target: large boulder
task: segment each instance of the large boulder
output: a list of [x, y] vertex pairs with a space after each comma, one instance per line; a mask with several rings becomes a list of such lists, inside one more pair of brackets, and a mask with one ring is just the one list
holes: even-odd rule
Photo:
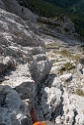
[[0, 88], [2, 88], [0, 92], [0, 125], [3, 125], [1, 124], [6, 125], [31, 125], [31, 120], [29, 115], [28, 117], [29, 112], [28, 105], [25, 104], [20, 98], [17, 92], [10, 87], [8, 86], [0, 86]]
[[[41, 83], [44, 79], [45, 81], [45, 79], [49, 73], [50, 69], [51, 69], [52, 63], [49, 63], [49, 61], [45, 59], [43, 64], [43, 61], [37, 61], [39, 62], [35, 61], [37, 60], [31, 61], [30, 65], [31, 63], [30, 67], [30, 71], [32, 76], [35, 81], [39, 83], [41, 80]], [[40, 59], [41, 59], [40, 55], [39, 58]]]
[[[41, 86], [41, 90], [39, 91], [39, 95], [36, 96], [39, 96], [39, 100], [37, 102], [39, 103], [38, 106], [40, 110], [40, 113], [38, 113], [38, 116], [42, 117], [41, 118], [41, 119], [46, 120], [50, 120], [55, 118], [55, 117], [60, 115], [62, 111], [62, 90], [61, 92], [62, 87], [59, 82], [59, 81], [60, 80], [56, 77], [53, 78], [53, 76], [51, 77], [49, 76], [45, 82], [44, 84], [46, 85]], [[42, 115], [39, 114], [42, 112]], [[55, 114], [56, 116], [53, 115]], [[58, 83], [57, 81], [58, 79]], [[58, 84], [59, 83], [59, 86]]]
[[[49, 118], [49, 121], [52, 117], [52, 114], [57, 111], [58, 112], [57, 116], [59, 114], [58, 109], [60, 110], [61, 108], [61, 91], [58, 89], [53, 87], [49, 88], [47, 87], [42, 91], [41, 92], [42, 96], [41, 101], [41, 108], [45, 119], [48, 120]], [[60, 105], [60, 109], [59, 107]]]

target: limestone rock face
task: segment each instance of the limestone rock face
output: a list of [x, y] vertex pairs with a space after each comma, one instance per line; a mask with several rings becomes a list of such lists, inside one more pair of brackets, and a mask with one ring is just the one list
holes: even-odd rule
[[[32, 32], [29, 28], [25, 21], [24, 21], [19, 17], [13, 14], [11, 14], [3, 10], [0, 10], [0, 17], [1, 15], [0, 22], [0, 41], [1, 41], [0, 44], [1, 49], [0, 52], [1, 63], [0, 64], [2, 66], [0, 70], [1, 73], [8, 72], [6, 71], [7, 67], [10, 67], [12, 71], [13, 72], [9, 75], [12, 77], [7, 76], [7, 79], [10, 79], [7, 81], [10, 85], [10, 82], [16, 82], [18, 87], [18, 83], [20, 84], [19, 80], [20, 81], [22, 81], [27, 83], [27, 79], [30, 79], [28, 78], [29, 76], [31, 80], [31, 74], [32, 76], [35, 81], [39, 81], [45, 79], [46, 76], [49, 72], [51, 67], [51, 63], [48, 60], [45, 54], [44, 45], [43, 40], [37, 35]], [[15, 81], [15, 78], [13, 81], [15, 74], [14, 72], [18, 73], [17, 74], [18, 80]], [[38, 80], [38, 76], [39, 74], [39, 78]], [[4, 23], [3, 21], [4, 19]], [[13, 71], [14, 69], [15, 71]], [[12, 80], [10, 80], [11, 78]]]
[[23, 103], [19, 96], [17, 92], [10, 87], [8, 86], [4, 86], [2, 89], [2, 91], [0, 91], [0, 124], [7, 125], [15, 125], [13, 124], [20, 125], [31, 125], [31, 120], [29, 120], [29, 118], [28, 114], [29, 110], [26, 105], [27, 104]]
[[[40, 55], [39, 58], [39, 62], [35, 62], [37, 61], [35, 60], [30, 63], [33, 65], [30, 65], [30, 71], [32, 76], [36, 82], [38, 82], [42, 81], [45, 77], [45, 75], [46, 77], [49, 72], [51, 68], [52, 64], [53, 63], [49, 63], [48, 59], [47, 61], [45, 57], [44, 62], [43, 64], [43, 61], [41, 61], [40, 60], [42, 60], [43, 57], [41, 59]], [[37, 56], [36, 58], [38, 58]]]
[[5, 9], [5, 7], [4, 3], [0, 0], [0, 7], [1, 9]]
[[[8, 0], [3, 0], [3, 1], [5, 8], [7, 11], [15, 14], [28, 21], [32, 20], [30, 21], [35, 22], [37, 17], [37, 16], [34, 15], [30, 10], [25, 8], [25, 7], [20, 6], [16, 0], [10, 0], [12, 1]], [[16, 10], [16, 8], [17, 8], [17, 9]]]
[[[51, 77], [49, 76], [44, 83], [44, 84], [41, 89], [39, 96], [39, 100], [36, 102], [39, 102], [38, 107], [40, 111], [40, 113], [42, 112], [41, 118], [42, 116], [43, 120], [51, 120], [55, 122], [55, 124], [59, 124], [57, 125], [64, 124], [62, 125], [66, 124], [71, 125], [75, 124], [78, 125], [76, 124], [83, 125], [84, 123], [84, 117], [83, 113], [84, 107], [83, 108], [84, 101], [84, 97], [80, 96], [79, 96], [76, 94], [70, 94], [66, 91], [68, 90], [62, 86], [63, 85], [59, 83], [60, 79], [56, 77], [53, 78], [55, 79], [51, 79], [54, 77]], [[50, 125], [54, 124], [52, 123], [48, 124]], [[59, 84], [59, 85], [58, 87], [57, 80]], [[81, 105], [81, 109], [80, 107]]]
[[[65, 117], [63, 117], [63, 120], [65, 124], [68, 123], [73, 124], [77, 124], [75, 125], [80, 124], [80, 125], [84, 124], [84, 118], [83, 111], [84, 107], [83, 106], [84, 102], [84, 98], [75, 94], [72, 95], [68, 95], [66, 92], [66, 90], [63, 91], [65, 91], [64, 94], [63, 99], [64, 97], [64, 104], [63, 102], [64, 108], [63, 106], [64, 114]], [[81, 105], [81, 109], [80, 107]]]
[[[52, 119], [52, 115], [55, 116], [52, 114], [56, 113], [56, 115], [60, 114], [58, 113], [61, 112], [61, 108], [62, 102], [61, 103], [62, 99], [61, 101], [62, 97], [62, 93], [61, 88], [62, 90], [61, 86], [62, 87], [59, 82], [60, 81], [59, 79], [55, 77], [54, 80], [52, 79], [54, 78], [49, 76], [47, 80], [46, 82], [45, 80], [45, 85], [41, 86], [42, 89], [40, 91], [38, 97], [39, 95], [39, 100], [36, 102], [40, 102], [39, 103], [38, 107], [41, 114], [42, 111], [42, 115], [40, 116], [40, 114], [38, 115], [42, 118], [40, 119], [47, 120], [51, 120]], [[52, 80], [55, 81], [53, 83], [55, 84], [51, 85]], [[56, 84], [55, 82], [56, 79]], [[58, 83], [57, 82], [58, 79]], [[57, 84], [59, 83], [59, 85]], [[53, 118], [54, 120], [54, 117]]]
[[[21, 99], [25, 101], [27, 99], [28, 99], [27, 103], [28, 105], [30, 101], [33, 103], [35, 95], [36, 95], [36, 88], [39, 82], [43, 81], [45, 79], [49, 72], [51, 67], [51, 63], [47, 58], [45, 52], [45, 47], [43, 39], [41, 38], [30, 29], [27, 22], [22, 19], [27, 19], [28, 22], [28, 18], [33, 21], [32, 17], [33, 18], [34, 18], [33, 14], [24, 8], [24, 13], [26, 14], [21, 15], [21, 8], [17, 3], [15, 0], [10, 1], [8, 0], [7, 1], [3, 0], [3, 4], [1, 0], [0, 2], [0, 6], [3, 5], [7, 9], [0, 9], [0, 82], [3, 87], [0, 88], [0, 98], [0, 122], [1, 124], [10, 125], [16, 124], [17, 125], [31, 125], [31, 122], [28, 122], [29, 118], [28, 117], [29, 111], [33, 104], [31, 104], [31, 106], [26, 105], [22, 105], [24, 104], [21, 100]], [[4, 87], [4, 89], [3, 90], [1, 89]], [[9, 85], [10, 87], [6, 86]], [[30, 17], [27, 16], [32, 16]], [[26, 109], [28, 108], [29, 110]]]
[[44, 115], [46, 120], [48, 120], [49, 118], [49, 121], [52, 117], [51, 118], [52, 113], [54, 113], [58, 108], [61, 103], [61, 91], [58, 89], [53, 87], [49, 88], [47, 87], [43, 90], [45, 91], [42, 91], [43, 94], [41, 100], [41, 107], [43, 114]]
[[[64, 34], [73, 35], [77, 34], [75, 28], [74, 24], [68, 17], [64, 16], [58, 16], [60, 17], [51, 18], [41, 17], [40, 16], [39, 21], [45, 23], [43, 24], [48, 24], [43, 26], [40, 28], [41, 33], [43, 31], [45, 33], [50, 35], [50, 33], [53, 37], [54, 36], [58, 33], [61, 33], [63, 35]], [[51, 28], [53, 27], [49, 28], [51, 26], [52, 26], [54, 25], [56, 27]], [[47, 29], [47, 33], [46, 31]]]
[[[78, 64], [79, 57], [84, 53], [79, 52], [79, 42], [74, 37], [70, 38], [63, 35], [65, 34], [72, 34], [75, 32], [74, 25], [68, 18], [64, 17], [57, 18], [52, 20], [44, 20], [49, 21], [55, 25], [60, 25], [60, 31], [56, 30], [52, 30], [47, 28], [46, 24], [42, 24], [44, 30], [43, 31], [44, 35], [41, 31], [39, 34], [40, 25], [36, 23], [37, 16], [27, 9], [19, 5], [16, 0], [0, 0], [0, 125], [31, 125], [32, 121], [30, 117], [30, 110], [33, 105], [36, 110], [39, 119], [45, 121], [47, 125], [53, 125], [55, 122], [55, 125], [67, 124], [70, 125], [83, 125], [84, 123], [84, 65], [84, 58], [81, 58]], [[47, 58], [47, 54], [54, 63], [51, 70], [52, 62]], [[46, 44], [48, 49], [47, 53], [46, 51], [44, 41]], [[70, 64], [67, 66], [66, 68], [66, 64]], [[47, 120], [53, 121], [51, 122], [45, 120]], [[56, 37], [51, 37], [54, 35]], [[64, 19], [64, 24], [63, 22]]]

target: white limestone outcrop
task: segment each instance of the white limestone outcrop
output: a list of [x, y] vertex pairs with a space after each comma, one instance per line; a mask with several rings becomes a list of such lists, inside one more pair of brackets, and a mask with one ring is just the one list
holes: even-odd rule
[[[29, 110], [27, 105], [21, 100], [17, 92], [10, 87], [8, 86], [3, 86], [2, 91], [0, 91], [0, 124], [7, 125], [15, 125], [13, 124], [20, 125], [26, 125], [31, 124], [29, 125], [33, 124], [31, 123], [31, 119], [29, 115], [28, 117], [28, 114]], [[1, 89], [1, 84], [0, 87]]]
[[[45, 51], [45, 46], [43, 40], [36, 34], [32, 31], [31, 30], [25, 20], [22, 19], [19, 12], [21, 8], [20, 7], [15, 0], [11, 1], [5, 1], [3, 0], [0, 4], [3, 4], [5, 7], [5, 11], [4, 9], [0, 9], [0, 84], [5, 87], [6, 85], [11, 86], [5, 91], [8, 91], [8, 97], [9, 95], [11, 96], [6, 99], [10, 101], [10, 103], [9, 101], [7, 105], [10, 107], [6, 107], [6, 108], [3, 106], [5, 102], [2, 103], [0, 109], [3, 111], [0, 111], [0, 123], [1, 125], [3, 121], [3, 124], [8, 125], [8, 124], [11, 125], [15, 124], [20, 125], [24, 124], [24, 125], [28, 124], [31, 125], [31, 121], [30, 123], [26, 122], [26, 118], [27, 119], [29, 120], [27, 116], [25, 116], [29, 113], [30, 107], [31, 106], [27, 106], [24, 107], [29, 109], [27, 111], [25, 108], [26, 112], [25, 115], [22, 108], [22, 112], [19, 108], [22, 103], [21, 98], [23, 100], [29, 99], [29, 101], [34, 102], [34, 98], [36, 94], [36, 88], [39, 82], [43, 81], [45, 79], [49, 72], [51, 68], [51, 63], [46, 56]], [[30, 19], [32, 16], [33, 14], [31, 15], [30, 11], [27, 10], [27, 14], [27, 15], [24, 16], [27, 17]], [[13, 116], [12, 118], [13, 112], [12, 114], [13, 110], [17, 110], [17, 112], [15, 111], [13, 123], [12, 122]], [[31, 17], [28, 17], [28, 11], [30, 13]], [[17, 7], [17, 9], [15, 8], [12, 10], [12, 7]], [[16, 93], [15, 90], [19, 93], [18, 94], [14, 94]], [[14, 92], [12, 94], [10, 91], [10, 90]], [[11, 108], [13, 105], [13, 109], [8, 109]], [[3, 98], [1, 97], [0, 97], [1, 100]], [[2, 90], [1, 86], [0, 89], [1, 90]], [[32, 103], [31, 107], [32, 107], [33, 104]], [[16, 11], [18, 11], [18, 13], [17, 13]], [[16, 15], [15, 15], [16, 13], [18, 14]]]

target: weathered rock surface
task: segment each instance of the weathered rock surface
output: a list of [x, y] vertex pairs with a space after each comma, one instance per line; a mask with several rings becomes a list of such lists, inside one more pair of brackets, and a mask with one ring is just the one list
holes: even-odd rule
[[43, 17], [39, 17], [39, 21], [43, 24], [45, 25], [43, 25], [39, 28], [41, 32], [42, 31], [45, 33], [50, 35], [51, 34], [53, 36], [57, 34], [57, 32], [62, 34], [71, 35], [77, 35], [74, 24], [68, 17], [64, 16], [59, 16], [61, 17], [49, 18]]
[[[44, 83], [44, 85], [41, 85], [41, 87], [39, 91], [39, 95], [37, 95], [38, 98], [37, 103], [40, 113], [42, 112], [43, 113], [39, 115], [40, 117], [40, 119], [47, 120], [55, 119], [54, 118], [54, 114], [55, 112], [58, 117], [59, 111], [60, 113], [62, 106], [61, 108], [62, 102], [62, 90], [61, 92], [62, 87], [60, 83], [60, 80], [55, 76], [51, 76], [53, 75], [49, 76], [48, 77]], [[52, 80], [54, 84], [52, 86]], [[56, 83], [55, 81], [56, 79]]]
[[[0, 72], [4, 72], [7, 68], [8, 67], [12, 68], [13, 71], [13, 68], [16, 68], [16, 72], [19, 72], [25, 68], [22, 67], [25, 67], [27, 75], [30, 77], [30, 73], [32, 75], [35, 81], [37, 81], [37, 76], [38, 78], [39, 76], [39, 80], [38, 81], [43, 80], [45, 77], [49, 72], [51, 65], [47, 59], [45, 52], [43, 48], [44, 48], [44, 44], [38, 35], [35, 34], [29, 30], [29, 28], [23, 20], [19, 17], [15, 15], [9, 13], [3, 10], [0, 10], [0, 16], [1, 16], [0, 20], [0, 24], [1, 30], [0, 38], [1, 44], [0, 42], [1, 52], [1, 63], [2, 67]], [[24, 64], [20, 66], [23, 68], [19, 69], [17, 68], [20, 64]], [[13, 72], [12, 72], [10, 76], [12, 76]], [[20, 74], [19, 75], [20, 77]]]
[[46, 88], [42, 91], [41, 92], [42, 95], [41, 100], [41, 108], [44, 116], [46, 120], [50, 120], [52, 118], [51, 114], [52, 116], [52, 112], [53, 114], [58, 108], [61, 103], [61, 93], [60, 89], [54, 88], [56, 87], [50, 87], [52, 88], [44, 87]]
[[[84, 61], [83, 51], [80, 51], [80, 47], [79, 49], [80, 44], [76, 45], [78, 46], [74, 45], [68, 46], [69, 42], [70, 42], [68, 38], [67, 41], [68, 41], [67, 44], [65, 40], [63, 43], [62, 39], [60, 40], [56, 38], [52, 39], [52, 38], [53, 37], [48, 37], [51, 38], [51, 39], [45, 38], [47, 42], [46, 43], [46, 48], [48, 48], [47, 54], [49, 58], [55, 60], [53, 61], [54, 63], [50, 73], [54, 75], [49, 75], [49, 76], [44, 83], [44, 91], [47, 85], [47, 91], [45, 91], [46, 95], [46, 103], [48, 103], [48, 100], [55, 100], [53, 95], [53, 99], [50, 98], [51, 92], [53, 93], [55, 91], [51, 88], [59, 89], [61, 93], [60, 98], [58, 93], [56, 96], [61, 99], [61, 103], [60, 101], [58, 108], [54, 111], [54, 113], [47, 108], [45, 109], [48, 109], [49, 115], [51, 112], [51, 120], [55, 122], [56, 123], [72, 125], [83, 125], [84, 123], [84, 115], [83, 113], [84, 109], [83, 105], [84, 101], [84, 77], [83, 73]], [[47, 106], [47, 107], [53, 104], [53, 106], [55, 106], [54, 103], [49, 103]], [[49, 90], [50, 95], [46, 93]], [[44, 107], [44, 103], [40, 106]], [[40, 94], [43, 94], [40, 96], [44, 95], [44, 92]], [[45, 117], [46, 115], [42, 116]], [[43, 110], [44, 108], [41, 110]], [[54, 47], [55, 46], [57, 47]]]
[[[0, 84], [2, 84], [5, 88], [4, 92], [5, 91], [9, 91], [7, 93], [8, 95], [7, 100], [10, 102], [7, 102], [8, 107], [3, 107], [0, 108], [0, 120], [6, 125], [11, 125], [15, 124], [20, 125], [18, 124], [30, 125], [30, 123], [28, 123], [26, 119], [28, 119], [27, 114], [29, 113], [30, 107], [29, 110], [26, 110], [27, 107], [28, 109], [28, 105], [25, 105], [25, 108], [21, 110], [25, 110], [27, 111], [22, 111], [19, 109], [23, 102], [21, 100], [22, 99], [25, 101], [27, 99], [33, 103], [34, 102], [34, 98], [36, 94], [36, 90], [37, 84], [45, 79], [49, 72], [51, 67], [51, 63], [47, 58], [45, 52], [45, 46], [43, 40], [36, 34], [32, 31], [30, 29], [26, 22], [20, 18], [26, 18], [28, 22], [28, 20], [27, 17], [32, 21], [34, 20], [29, 18], [34, 18], [33, 14], [29, 11], [25, 9], [24, 8], [24, 13], [27, 13], [21, 16], [19, 12], [20, 12], [21, 8], [17, 3], [15, 0], [11, 1], [4, 1], [4, 0], [1, 2], [0, 0], [0, 5], [3, 5], [5, 10], [1, 9], [0, 10]], [[3, 101], [4, 96], [0, 96], [0, 99]], [[5, 105], [5, 102], [0, 102], [3, 106]], [[11, 87], [6, 87], [4, 86], [8, 85]], [[18, 92], [18, 94], [14, 91], [16, 90]], [[15, 90], [13, 90], [11, 89], [14, 88]], [[31, 107], [33, 105], [32, 103]], [[24, 15], [25, 17], [22, 16]], [[30, 17], [27, 16], [32, 16]], [[16, 113], [15, 115], [13, 114]], [[17, 10], [16, 8], [17, 6]]]
[[1, 0], [0, 1], [0, 7], [1, 9], [5, 9], [5, 6]]
[[[23, 19], [29, 21], [35, 22], [37, 17], [38, 16], [36, 16], [28, 9], [22, 6], [20, 6], [16, 0], [10, 0], [12, 1], [8, 0], [2, 0], [2, 1], [4, 4], [6, 11], [13, 13], [19, 16]], [[17, 9], [16, 10], [16, 8], [17, 8]]]
[[[72, 124], [77, 125], [77, 124], [79, 125], [83, 125], [84, 123], [84, 111], [83, 113], [84, 109], [83, 105], [84, 103], [84, 96], [80, 95], [80, 96], [75, 93], [76, 94], [70, 94], [67, 90], [67, 88], [64, 88], [61, 83], [61, 85], [59, 88], [58, 85], [53, 86], [53, 82], [54, 82], [55, 85], [55, 81], [56, 79], [56, 84], [57, 82], [56, 78], [57, 79], [59, 78], [55, 77], [54, 80], [49, 77], [48, 78], [47, 80], [41, 89], [39, 97], [39, 100], [36, 102], [40, 102], [36, 104], [38, 104], [38, 107], [42, 113], [43, 114], [39, 116], [43, 119], [50, 120], [51, 120], [55, 122], [57, 124], [65, 124], [74, 125]], [[51, 82], [52, 84], [50, 84]]]
[[[28, 106], [24, 103], [23, 102], [20, 98], [17, 92], [10, 87], [8, 86], [3, 86], [2, 91], [0, 91], [0, 124], [7, 125], [15, 125], [13, 124], [20, 125], [31, 125], [31, 119], [29, 120], [28, 112], [29, 112]], [[1, 89], [1, 84], [0, 87]]]
[[65, 74], [60, 76], [60, 79], [65, 82], [71, 81], [72, 79], [72, 74], [70, 72], [69, 74]]
[[[84, 125], [84, 105], [83, 107], [84, 101], [84, 61], [82, 49], [80, 52], [80, 43], [77, 39], [73, 38], [67, 37], [61, 34], [61, 35], [55, 31], [53, 31], [46, 26], [43, 30], [44, 34], [46, 31], [48, 35], [43, 35], [43, 34], [37, 35], [37, 29], [35, 26], [39, 27], [36, 23], [37, 16], [27, 9], [19, 5], [16, 0], [0, 0], [0, 58], [0, 114], [0, 124], [7, 125], [31, 125], [31, 120], [29, 112], [33, 104], [36, 109], [38, 116], [40, 120], [49, 120], [53, 122], [46, 121], [46, 125], [53, 125], [55, 122], [55, 125], [67, 124], [70, 125]], [[68, 18], [64, 17], [60, 17], [59, 19], [53, 19], [51, 23], [56, 25], [60, 23], [60, 31], [64, 34], [70, 34], [75, 33], [74, 25]], [[52, 63], [48, 60], [47, 55], [54, 63], [52, 69], [51, 68]], [[48, 51], [45, 51], [45, 46], [44, 42], [47, 43], [46, 47]], [[58, 36], [58, 38], [51, 37], [52, 33], [55, 37]], [[61, 22], [61, 18], [63, 18], [62, 20]], [[51, 36], [47, 36], [50, 34]], [[63, 22], [64, 19], [64, 24]]]

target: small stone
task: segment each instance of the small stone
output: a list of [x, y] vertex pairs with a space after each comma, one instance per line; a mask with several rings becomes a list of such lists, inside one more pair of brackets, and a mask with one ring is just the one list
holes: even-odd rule
[[55, 120], [55, 122], [59, 124], [60, 122], [61, 124], [61, 116], [57, 116]]
[[73, 78], [71, 73], [67, 74], [65, 74], [60, 76], [60, 79], [65, 82], [68, 82], [72, 80], [72, 78]]

